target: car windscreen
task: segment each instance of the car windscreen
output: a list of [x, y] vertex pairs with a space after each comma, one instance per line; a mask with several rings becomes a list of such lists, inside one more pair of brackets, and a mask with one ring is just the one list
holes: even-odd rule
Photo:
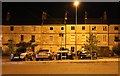
[[49, 52], [49, 50], [39, 50], [39, 52]]

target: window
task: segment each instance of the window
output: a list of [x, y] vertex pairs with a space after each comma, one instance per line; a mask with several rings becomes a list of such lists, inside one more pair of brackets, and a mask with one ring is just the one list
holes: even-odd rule
[[103, 31], [107, 31], [107, 26], [103, 26]]
[[31, 41], [34, 42], [35, 42], [35, 35], [32, 35], [31, 37]]
[[32, 26], [32, 31], [35, 31], [35, 26]]
[[74, 42], [75, 42], [75, 35], [71, 35], [71, 40], [69, 41]]
[[50, 41], [53, 41], [53, 36], [50, 36]]
[[71, 51], [74, 52], [74, 47], [71, 47]]
[[21, 26], [21, 31], [24, 31], [24, 26]]
[[63, 37], [64, 35], [65, 34], [61, 33], [60, 32], [59, 37]]
[[92, 30], [96, 30], [96, 26], [92, 26]]
[[115, 30], [119, 30], [118, 26], [115, 26], [114, 28]]
[[86, 42], [86, 36], [84, 35], [82, 35], [82, 42]]
[[14, 31], [14, 26], [10, 26], [10, 31]]
[[50, 27], [50, 30], [53, 30], [53, 27]]
[[114, 41], [119, 41], [119, 37], [117, 36], [115, 36]]
[[64, 30], [64, 27], [61, 27], [61, 30]]
[[103, 41], [106, 42], [107, 41], [106, 37], [108, 36], [104, 35], [103, 36]]
[[20, 40], [23, 41], [24, 39], [24, 35], [21, 35], [21, 36]]
[[85, 26], [82, 26], [82, 30], [85, 30]]
[[71, 30], [75, 30], [75, 26], [71, 26]]

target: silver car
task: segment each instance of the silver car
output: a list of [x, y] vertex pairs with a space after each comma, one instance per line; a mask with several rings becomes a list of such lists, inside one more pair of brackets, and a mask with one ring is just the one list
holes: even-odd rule
[[53, 59], [53, 54], [50, 50], [44, 49], [39, 50], [36, 54], [36, 61], [46, 59], [53, 60], [54, 58]]

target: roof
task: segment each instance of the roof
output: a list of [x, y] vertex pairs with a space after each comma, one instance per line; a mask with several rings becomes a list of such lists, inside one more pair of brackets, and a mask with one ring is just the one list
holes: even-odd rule
[[[89, 18], [86, 20], [85, 20], [82, 18], [78, 18], [77, 20], [77, 24], [120, 24], [120, 19], [109, 19], [105, 21], [105, 20], [98, 18]], [[3, 25], [41, 25], [42, 24], [42, 20], [31, 20], [29, 19], [27, 20], [22, 19], [18, 21], [16, 20], [12, 20], [8, 22], [4, 20], [2, 22]], [[46, 19], [43, 24], [64, 24], [65, 22], [64, 18], [56, 18], [52, 19], [54, 18], [48, 18], [50, 19]], [[67, 19], [66, 24], [75, 24], [76, 20], [75, 22], [75, 18], [68, 18], [68, 21]]]

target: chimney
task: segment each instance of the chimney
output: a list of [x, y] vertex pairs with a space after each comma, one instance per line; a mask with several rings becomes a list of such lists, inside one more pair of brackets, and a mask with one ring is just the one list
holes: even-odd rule
[[105, 10], [104, 13], [103, 19], [106, 20], [107, 20], [107, 14]]
[[85, 18], [84, 19], [86, 24], [87, 22], [87, 12], [85, 10]]
[[65, 13], [64, 24], [66, 24], [67, 18], [67, 13], [68, 15], [67, 10]]
[[10, 20], [10, 12], [7, 12], [7, 14], [6, 21], [9, 22]]

